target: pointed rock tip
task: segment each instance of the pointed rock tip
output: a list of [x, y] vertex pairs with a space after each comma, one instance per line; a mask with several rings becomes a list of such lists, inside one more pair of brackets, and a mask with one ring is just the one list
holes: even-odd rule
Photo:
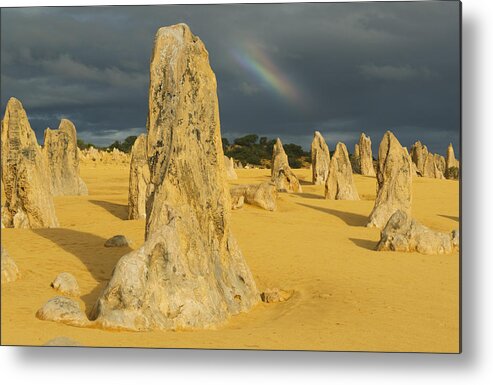
[[185, 37], [187, 35], [191, 35], [189, 36], [194, 37], [193, 33], [192, 33], [190, 28], [187, 24], [183, 23], [179, 23], [173, 25], [161, 27], [157, 30], [156, 37], [162, 37], [171, 35], [175, 37], [175, 38], [179, 36], [181, 38]]
[[75, 129], [75, 127], [74, 123], [70, 120], [66, 118], [62, 118], [60, 121], [59, 125], [59, 129], [67, 128], [69, 127]]
[[23, 108], [23, 106], [20, 100], [12, 96], [13, 97], [10, 97], [7, 103], [6, 109], [7, 108], [8, 110], [9, 108], [18, 107]]

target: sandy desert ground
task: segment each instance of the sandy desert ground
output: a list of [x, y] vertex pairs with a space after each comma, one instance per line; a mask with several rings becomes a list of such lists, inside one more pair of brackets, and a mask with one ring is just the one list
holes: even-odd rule
[[[123, 332], [78, 328], [36, 319], [35, 312], [49, 299], [57, 294], [49, 285], [57, 274], [64, 271], [72, 273], [78, 280], [82, 293], [80, 299], [81, 306], [88, 312], [109, 278], [116, 261], [131, 248], [106, 248], [102, 245], [111, 236], [122, 233], [132, 240], [135, 249], [144, 241], [144, 220], [127, 220], [128, 166], [104, 165], [81, 165], [81, 175], [88, 186], [90, 195], [83, 197], [58, 197], [54, 200], [61, 228], [36, 230], [2, 229], [2, 244], [16, 261], [22, 275], [19, 281], [2, 285], [1, 344], [40, 345], [57, 336], [66, 336], [86, 346], [272, 349], [452, 352], [459, 351], [459, 254], [430, 256], [413, 253], [375, 252], [374, 248], [379, 238], [379, 230], [365, 227], [376, 193], [375, 178], [355, 175], [355, 181], [362, 201], [330, 201], [323, 199], [324, 186], [311, 185], [310, 169], [293, 170], [303, 183], [303, 194], [280, 193], [277, 212], [270, 212], [248, 205], [232, 213], [235, 234], [260, 290], [273, 287], [295, 292], [288, 302], [269, 304], [259, 303], [251, 312], [233, 317], [226, 325], [215, 330], [184, 331]], [[449, 231], [459, 226], [459, 185], [458, 181], [414, 178], [413, 216], [426, 225], [437, 230]], [[252, 183], [270, 179], [270, 170], [237, 170], [240, 179], [231, 183]]]

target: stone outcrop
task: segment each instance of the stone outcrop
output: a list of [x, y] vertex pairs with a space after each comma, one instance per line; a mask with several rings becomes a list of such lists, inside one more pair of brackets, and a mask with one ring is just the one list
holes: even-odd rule
[[375, 170], [373, 164], [373, 160], [371, 144], [371, 139], [363, 133], [361, 133], [359, 141], [359, 167], [361, 175], [370, 176], [375, 176]]
[[35, 134], [30, 125], [25, 111], [20, 101], [14, 98], [10, 98], [7, 104], [4, 118], [2, 122], [1, 143], [2, 155], [2, 179], [5, 196], [5, 203], [2, 209], [2, 222], [5, 227], [24, 228], [45, 228], [58, 226], [50, 185], [50, 180], [46, 160], [37, 142]]
[[273, 147], [272, 161], [271, 165], [271, 181], [275, 184], [278, 191], [287, 192], [291, 193], [295, 192], [302, 193], [302, 188], [298, 178], [294, 174], [289, 165], [287, 155], [284, 150], [281, 140], [278, 137]]
[[370, 215], [368, 226], [382, 229], [386, 224], [395, 211], [400, 210], [410, 214], [412, 198], [412, 171], [411, 160], [405, 148], [403, 148], [395, 136], [388, 130], [384, 135], [379, 147], [377, 167], [377, 195], [374, 207]]
[[51, 287], [63, 294], [71, 296], [78, 296], [80, 293], [79, 285], [75, 277], [71, 274], [66, 272], [61, 272], [55, 279], [51, 284]]
[[51, 191], [54, 196], [67, 195], [87, 195], [88, 191], [86, 186], [80, 176], [79, 165], [79, 154], [77, 144], [77, 139], [76, 128], [70, 120], [66, 119], [61, 119], [58, 130], [46, 129], [44, 135], [44, 139], [43, 152], [47, 161], [50, 178]]
[[64, 323], [69, 325], [81, 327], [88, 326], [90, 323], [85, 314], [80, 307], [78, 302], [70, 298], [62, 296], [56, 296], [47, 301], [44, 306], [37, 311], [36, 316], [38, 319]]
[[390, 218], [381, 234], [381, 238], [377, 246], [377, 250], [382, 251], [390, 251], [411, 252], [416, 251], [423, 254], [448, 254], [459, 250], [459, 233], [457, 229], [450, 233], [446, 233], [434, 231], [421, 224], [404, 211], [398, 209]]
[[11, 256], [7, 252], [4, 248], [0, 246], [1, 252], [1, 283], [4, 284], [14, 281], [18, 279], [20, 275], [19, 270], [15, 262]]
[[224, 160], [226, 173], [226, 178], [229, 180], [234, 180], [238, 179], [238, 177], [235, 171], [234, 166], [234, 160], [233, 158], [229, 158], [226, 156], [224, 156]]
[[234, 208], [242, 207], [242, 202], [262, 208], [269, 211], [276, 211], [276, 202], [278, 194], [276, 186], [271, 182], [263, 182], [265, 183], [250, 185], [240, 185], [231, 187], [230, 192], [232, 199]]
[[312, 175], [312, 182], [316, 185], [324, 185], [327, 179], [329, 170], [330, 160], [330, 154], [329, 149], [323, 137], [319, 131], [315, 131], [311, 147]]
[[90, 317], [98, 327], [135, 330], [208, 328], [223, 323], [232, 315], [249, 309], [260, 300], [255, 283], [231, 230], [231, 204], [224, 166], [215, 76], [210, 67], [207, 52], [201, 40], [183, 23], [169, 27], [160, 28], [156, 34], [150, 68], [149, 108], [148, 115], [148, 151], [150, 178], [146, 220], [146, 239], [142, 247], [123, 256], [116, 265], [111, 280], [98, 299]]
[[345, 144], [339, 142], [336, 147], [335, 151], [330, 162], [329, 173], [325, 186], [325, 198], [333, 200], [359, 200], [359, 196], [353, 179], [351, 163], [350, 162], [348, 153]]
[[146, 201], [147, 187], [150, 181], [150, 174], [147, 156], [147, 135], [141, 133], [136, 140], [132, 148], [130, 166], [129, 189], [128, 203], [129, 219], [140, 219], [146, 217]]

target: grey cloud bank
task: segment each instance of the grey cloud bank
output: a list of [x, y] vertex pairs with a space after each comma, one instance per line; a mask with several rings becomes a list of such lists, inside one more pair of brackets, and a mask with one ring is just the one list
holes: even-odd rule
[[161, 26], [185, 22], [205, 42], [218, 83], [222, 133], [229, 138], [250, 133], [273, 137], [280, 136], [284, 142], [296, 142], [308, 149], [314, 130], [322, 131], [333, 151], [337, 141], [344, 141], [350, 150], [363, 130], [371, 136], [375, 151], [385, 131], [391, 129], [405, 147], [419, 139], [434, 152], [445, 153], [448, 142], [452, 142], [458, 154], [460, 121], [459, 3], [454, 1], [431, 2], [232, 5], [96, 7], [1, 9], [1, 99], [2, 115], [9, 97], [14, 96], [22, 100], [40, 142], [45, 127], [57, 127], [60, 118], [66, 117], [74, 121], [82, 139], [101, 145], [145, 131], [147, 109], [148, 67], [155, 32]]

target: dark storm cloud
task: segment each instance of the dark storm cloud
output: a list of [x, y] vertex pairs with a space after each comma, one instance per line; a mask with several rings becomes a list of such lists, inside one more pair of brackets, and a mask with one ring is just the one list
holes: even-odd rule
[[[155, 31], [161, 26], [185, 21], [205, 43], [217, 78], [223, 136], [230, 137], [251, 133], [268, 136], [280, 136], [284, 142], [296, 142], [308, 147], [314, 130], [321, 130], [332, 148], [339, 139], [352, 146], [362, 130], [372, 135], [375, 150], [385, 130], [392, 129], [405, 146], [420, 138], [433, 151], [443, 153], [449, 141], [459, 146], [459, 6], [457, 2], [417, 2], [413, 3], [365, 3], [115, 7], [2, 9], [1, 22], [1, 102], [3, 111], [9, 96], [21, 99], [40, 140], [44, 128], [57, 126], [60, 117], [68, 117], [75, 122], [81, 138], [101, 145], [145, 130], [149, 60]], [[269, 82], [236, 59], [252, 47], [266, 57], [276, 81]]]

